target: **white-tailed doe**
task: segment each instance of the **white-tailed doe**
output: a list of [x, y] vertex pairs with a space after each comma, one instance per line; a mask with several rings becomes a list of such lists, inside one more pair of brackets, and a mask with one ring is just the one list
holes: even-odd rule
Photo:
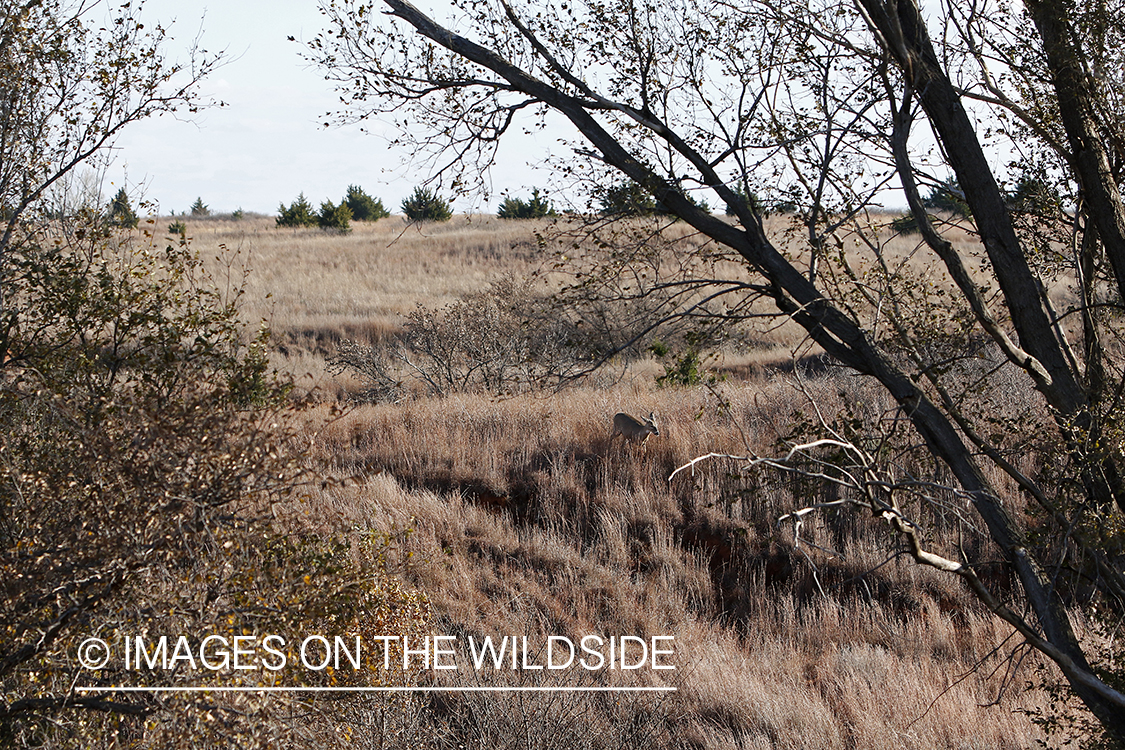
[[626, 440], [644, 442], [650, 434], [659, 435], [660, 434], [655, 422], [655, 415], [651, 412], [649, 417], [642, 422], [625, 413], [617, 413], [613, 419], [614, 427], [611, 440], [620, 433]]

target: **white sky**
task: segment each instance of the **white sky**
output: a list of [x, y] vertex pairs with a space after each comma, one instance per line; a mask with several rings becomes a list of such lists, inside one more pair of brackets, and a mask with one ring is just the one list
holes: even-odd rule
[[[402, 199], [428, 176], [422, 165], [404, 166], [405, 153], [392, 151], [383, 138], [362, 133], [357, 126], [323, 128], [324, 116], [339, 102], [330, 83], [300, 57], [302, 46], [287, 39], [312, 40], [324, 25], [315, 0], [147, 0], [142, 16], [146, 24], [163, 23], [174, 39], [165, 47], [169, 60], [187, 61], [187, 49], [202, 27], [202, 47], [210, 51], [226, 50], [230, 61], [204, 83], [203, 93], [227, 103], [227, 107], [206, 110], [186, 121], [163, 116], [127, 127], [116, 144], [117, 158], [108, 174], [110, 195], [123, 184], [159, 205], [160, 213], [185, 212], [198, 196], [216, 213], [237, 209], [274, 214], [281, 203], [289, 204], [302, 190], [315, 207], [324, 199], [340, 201], [350, 183], [359, 185], [395, 213]], [[527, 162], [540, 162], [556, 145], [553, 137], [541, 135], [538, 142], [512, 143], [492, 175], [493, 193], [508, 190], [517, 196], [529, 193], [532, 186], [548, 184], [548, 173], [528, 167]], [[489, 206], [463, 198], [455, 203], [456, 210], [494, 210], [496, 197]]]

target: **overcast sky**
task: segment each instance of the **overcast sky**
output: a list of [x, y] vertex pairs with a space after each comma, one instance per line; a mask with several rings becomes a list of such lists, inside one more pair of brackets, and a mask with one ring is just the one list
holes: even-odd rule
[[[363, 133], [355, 126], [324, 128], [324, 115], [338, 104], [330, 83], [300, 58], [301, 45], [287, 40], [291, 36], [309, 41], [324, 27], [315, 0], [226, 0], [220, 3], [197, 0], [147, 0], [143, 14], [146, 24], [172, 22], [168, 58], [183, 61], [191, 41], [202, 31], [202, 47], [211, 51], [225, 50], [230, 61], [204, 84], [204, 93], [228, 104], [223, 108], [207, 110], [186, 121], [164, 116], [130, 126], [117, 143], [117, 159], [107, 178], [113, 183], [104, 191], [111, 196], [124, 182], [131, 192], [142, 189], [146, 199], [156, 201], [162, 213], [186, 211], [198, 196], [216, 213], [238, 209], [271, 214], [303, 192], [316, 207], [324, 199], [340, 200], [349, 184], [358, 184], [396, 213], [401, 200], [428, 176], [422, 166], [403, 166], [404, 153], [390, 150], [385, 139]], [[507, 190], [519, 196], [548, 181], [547, 173], [525, 166], [559, 149], [553, 138], [541, 135], [538, 142], [511, 147], [491, 177], [495, 192]], [[461, 199], [454, 206], [459, 210], [494, 210], [495, 198], [488, 204]]]

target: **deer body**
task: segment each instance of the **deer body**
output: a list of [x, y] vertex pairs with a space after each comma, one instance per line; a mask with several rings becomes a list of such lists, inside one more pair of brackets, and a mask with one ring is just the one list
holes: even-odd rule
[[640, 421], [625, 413], [617, 413], [613, 419], [614, 428], [611, 436], [611, 440], [619, 434], [626, 440], [644, 442], [650, 434], [658, 435], [660, 434], [655, 422], [655, 415], [651, 412], [648, 418]]

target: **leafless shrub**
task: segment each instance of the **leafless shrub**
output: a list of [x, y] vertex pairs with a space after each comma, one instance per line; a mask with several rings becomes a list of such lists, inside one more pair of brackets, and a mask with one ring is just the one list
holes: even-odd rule
[[364, 345], [352, 340], [344, 340], [338, 346], [336, 353], [326, 360], [326, 369], [330, 374], [339, 375], [348, 372], [358, 377], [363, 384], [363, 390], [354, 397], [361, 402], [383, 402], [398, 403], [405, 396], [406, 390], [403, 381], [396, 371], [396, 363], [392, 360], [391, 347], [384, 345], [374, 346]]
[[348, 341], [327, 363], [330, 372], [356, 374], [366, 385], [362, 398], [375, 401], [398, 401], [410, 392], [409, 382], [432, 395], [479, 392], [497, 395], [561, 385], [583, 369], [590, 356], [590, 342], [563, 316], [554, 315], [547, 301], [534, 294], [531, 283], [507, 276], [480, 292], [436, 310], [421, 305], [407, 317], [403, 334], [390, 343], [371, 347]]

